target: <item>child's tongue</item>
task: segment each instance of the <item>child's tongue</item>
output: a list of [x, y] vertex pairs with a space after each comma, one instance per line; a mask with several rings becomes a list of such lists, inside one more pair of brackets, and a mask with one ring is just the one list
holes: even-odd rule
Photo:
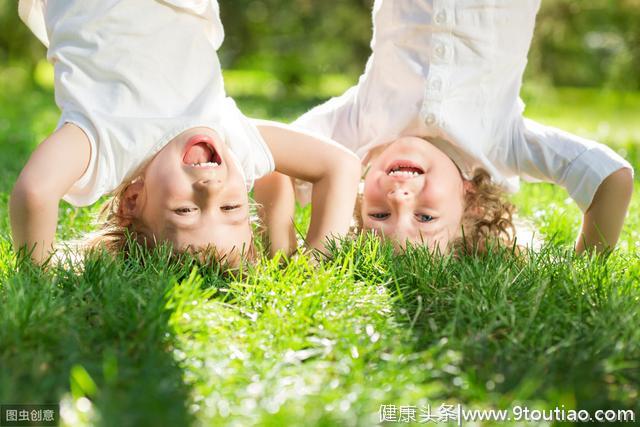
[[207, 144], [203, 142], [195, 144], [189, 148], [184, 157], [184, 162], [189, 164], [200, 163], [206, 163], [212, 161], [213, 154]]

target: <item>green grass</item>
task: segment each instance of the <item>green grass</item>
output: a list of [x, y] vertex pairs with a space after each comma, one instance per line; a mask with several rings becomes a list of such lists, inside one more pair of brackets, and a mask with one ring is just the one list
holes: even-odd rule
[[[633, 409], [640, 418], [640, 238], [639, 199], [637, 191], [618, 251], [607, 258], [575, 258], [570, 246], [579, 222], [579, 213], [564, 191], [549, 185], [526, 185], [514, 198], [521, 215], [546, 243], [528, 259], [517, 259], [506, 250], [486, 258], [434, 259], [419, 249], [395, 257], [390, 249], [367, 237], [346, 243], [329, 258], [316, 262], [304, 255], [289, 261], [265, 259], [233, 276], [222, 276], [215, 267], [204, 267], [191, 260], [169, 263], [166, 248], [124, 260], [93, 254], [80, 270], [64, 264], [46, 271], [24, 267], [16, 272], [16, 258], [10, 247], [7, 201], [12, 184], [33, 147], [55, 126], [57, 116], [49, 89], [24, 90], [30, 78], [17, 69], [0, 69], [0, 347], [0, 403], [62, 403], [64, 425], [155, 426], [208, 425], [324, 426], [377, 424], [380, 405], [411, 405], [435, 409], [442, 403], [460, 403], [469, 408], [510, 408], [517, 404], [533, 409]], [[598, 131], [590, 111], [612, 124], [600, 139], [626, 151], [637, 168], [639, 94], [617, 94], [569, 89], [549, 91], [553, 96], [531, 96], [540, 88], [527, 88], [528, 114], [534, 118], [572, 130]], [[238, 89], [238, 102], [248, 114], [289, 120], [320, 100], [305, 93], [283, 95], [277, 91], [251, 95]], [[60, 238], [70, 238], [90, 229], [93, 210], [61, 206]], [[321, 97], [340, 90], [339, 79], [332, 79]], [[612, 99], [628, 99], [621, 109]], [[309, 212], [300, 212], [298, 222], [304, 222]]]

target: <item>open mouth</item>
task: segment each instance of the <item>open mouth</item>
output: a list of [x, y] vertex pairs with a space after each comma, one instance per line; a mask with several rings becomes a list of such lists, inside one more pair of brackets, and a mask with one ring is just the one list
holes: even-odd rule
[[193, 167], [206, 168], [218, 167], [222, 162], [221, 156], [218, 153], [211, 138], [205, 135], [197, 135], [190, 138], [186, 146], [183, 158], [183, 163]]
[[424, 174], [424, 169], [419, 166], [411, 161], [403, 160], [399, 160], [392, 163], [390, 167], [386, 171], [388, 176], [406, 178], [411, 178], [419, 176]]

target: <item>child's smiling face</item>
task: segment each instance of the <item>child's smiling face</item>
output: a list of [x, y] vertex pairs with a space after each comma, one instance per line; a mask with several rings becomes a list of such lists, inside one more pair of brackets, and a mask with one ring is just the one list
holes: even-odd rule
[[450, 158], [437, 148], [423, 139], [415, 137], [403, 137], [388, 145], [381, 153], [371, 160], [370, 167], [365, 179], [361, 213], [364, 229], [372, 230], [393, 241], [401, 247], [405, 247], [406, 243], [425, 244], [444, 253], [449, 242], [459, 236], [464, 207], [465, 186], [459, 170]]
[[155, 156], [146, 169], [141, 184], [131, 184], [132, 189], [127, 191], [123, 202], [125, 210], [133, 208], [132, 215], [142, 220], [147, 233], [159, 241], [170, 241], [177, 251], [213, 248], [230, 263], [236, 264], [240, 253], [249, 249], [252, 241], [252, 231], [249, 222], [248, 196], [244, 178], [226, 145], [213, 130], [204, 127], [190, 129], [177, 136]]

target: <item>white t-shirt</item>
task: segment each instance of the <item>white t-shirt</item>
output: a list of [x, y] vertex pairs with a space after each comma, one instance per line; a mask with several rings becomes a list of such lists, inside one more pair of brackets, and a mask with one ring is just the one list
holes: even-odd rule
[[494, 181], [510, 191], [518, 190], [518, 176], [530, 181], [549, 181], [564, 186], [583, 211], [588, 208], [598, 187], [605, 178], [620, 168], [632, 168], [628, 163], [607, 146], [522, 118], [524, 107], [519, 94], [540, 0], [376, 0], [373, 9], [374, 31], [371, 45], [373, 52], [358, 83], [343, 95], [313, 109], [298, 119], [294, 125], [329, 137], [348, 147], [362, 158], [373, 148], [407, 135], [424, 137], [438, 147], [454, 161], [466, 178], [470, 178], [476, 168], [482, 167], [490, 173]]
[[215, 130], [229, 147], [235, 160], [244, 174], [249, 189], [254, 180], [272, 171], [274, 164], [271, 153], [255, 127], [225, 94], [220, 64], [216, 53], [224, 38], [217, 0], [20, 0], [19, 11], [22, 19], [48, 48], [48, 59], [54, 64], [56, 102], [62, 112], [60, 126], [67, 122], [76, 124], [88, 135], [91, 145], [91, 160], [86, 172], [63, 198], [77, 206], [88, 205], [115, 188], [177, 135], [190, 128], [204, 126]]

